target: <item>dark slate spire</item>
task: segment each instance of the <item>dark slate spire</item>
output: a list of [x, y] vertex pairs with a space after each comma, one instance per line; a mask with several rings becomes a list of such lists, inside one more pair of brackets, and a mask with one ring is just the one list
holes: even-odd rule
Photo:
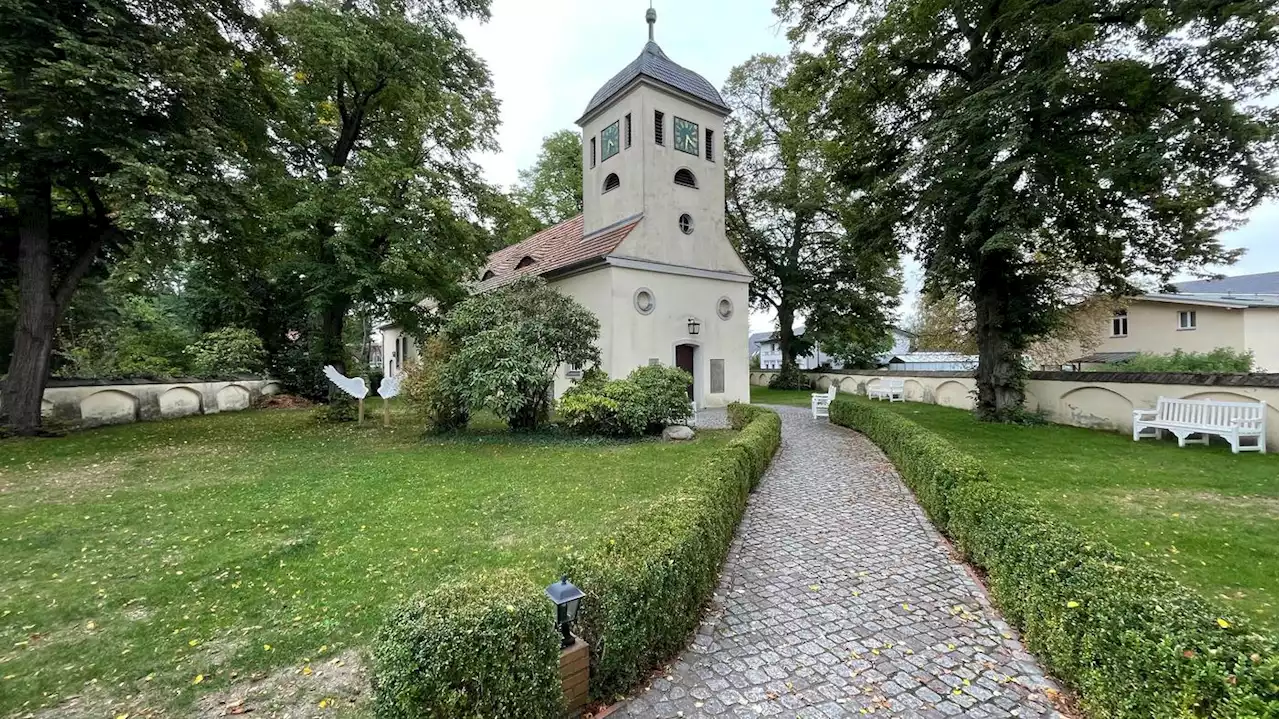
[[671, 61], [653, 39], [657, 12], [651, 7], [645, 14], [649, 27], [649, 40], [640, 55], [604, 85], [593, 97], [583, 114], [583, 119], [608, 102], [617, 94], [641, 76], [697, 99], [726, 114], [731, 112], [713, 85], [700, 75]]

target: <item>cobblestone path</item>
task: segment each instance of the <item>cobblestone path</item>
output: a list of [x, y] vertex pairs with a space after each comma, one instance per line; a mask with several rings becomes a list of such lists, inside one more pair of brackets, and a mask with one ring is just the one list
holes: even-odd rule
[[[610, 719], [634, 718], [779, 716], [811, 718], [873, 715], [899, 717], [1059, 717], [1049, 697], [1056, 690], [928, 520], [883, 454], [861, 435], [810, 417], [807, 408], [782, 407], [783, 444], [748, 506], [722, 574], [713, 604], [690, 648], [646, 689], [610, 715]], [[722, 419], [709, 413], [698, 420], [703, 427], [719, 424]]]

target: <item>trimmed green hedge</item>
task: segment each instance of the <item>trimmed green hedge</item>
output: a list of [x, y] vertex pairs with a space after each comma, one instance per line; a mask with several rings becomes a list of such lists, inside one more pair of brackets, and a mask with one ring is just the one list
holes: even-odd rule
[[1278, 711], [1276, 638], [1257, 634], [1163, 572], [1143, 566], [1140, 558], [1120, 552], [1048, 517], [1033, 503], [990, 483], [981, 464], [942, 438], [898, 414], [866, 400], [839, 398], [830, 406], [831, 421], [860, 431], [885, 451], [935, 524], [953, 539], [968, 560], [986, 571], [988, 586], [1008, 620], [1020, 628], [1025, 642], [1056, 677], [1076, 688], [1082, 706], [1090, 716], [1126, 718], [1173, 717], [1275, 717]]
[[[742, 405], [731, 413], [741, 422], [742, 431], [704, 465], [692, 469], [704, 478], [683, 492], [660, 501], [642, 516], [617, 528], [592, 551], [563, 558], [561, 564], [571, 580], [586, 593], [576, 632], [592, 645], [592, 693], [602, 698], [627, 690], [655, 666], [682, 649], [700, 621], [702, 607], [710, 597], [746, 501], [780, 444], [781, 421], [775, 412]], [[561, 719], [564, 712], [558, 668], [559, 636], [553, 624], [553, 611], [542, 590], [514, 574], [501, 572], [445, 586], [396, 609], [382, 625], [371, 650], [374, 713], [382, 719], [479, 719], [484, 718]]]
[[395, 609], [381, 627], [371, 648], [374, 715], [384, 719], [487, 719], [493, 717], [517, 717], [523, 719], [558, 719], [565, 713], [559, 674], [560, 637], [554, 625], [552, 609], [542, 590], [527, 579], [503, 570], [473, 581], [446, 584]]
[[702, 608], [714, 591], [720, 567], [725, 558], [751, 489], [756, 485], [780, 443], [781, 423], [776, 413], [758, 408], [736, 409], [735, 416], [751, 415], [742, 432], [698, 471], [706, 478], [677, 496], [670, 497], [605, 538], [598, 550], [566, 558], [563, 569], [585, 592], [578, 632], [592, 647], [592, 695], [607, 699], [632, 687], [653, 668], [683, 648], [701, 620]]

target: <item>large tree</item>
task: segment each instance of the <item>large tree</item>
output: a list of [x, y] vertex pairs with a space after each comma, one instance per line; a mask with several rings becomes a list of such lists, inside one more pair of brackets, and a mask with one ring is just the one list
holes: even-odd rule
[[[827, 159], [827, 145], [835, 139], [822, 120], [827, 97], [817, 87], [793, 75], [794, 58], [760, 55], [733, 69], [723, 90], [726, 102], [733, 111], [726, 124], [727, 232], [753, 275], [750, 300], [757, 308], [777, 312], [783, 370], [794, 370], [796, 357], [815, 339], [838, 347], [851, 356], [864, 354], [861, 348], [880, 346], [888, 335], [888, 320], [900, 290], [896, 245], [891, 234], [868, 223], [863, 201], [836, 182]], [[805, 342], [793, 334], [793, 322], [801, 315], [806, 317]]]
[[544, 225], [554, 225], [569, 219], [581, 213], [583, 208], [583, 153], [580, 133], [569, 130], [560, 130], [544, 138], [540, 152], [533, 166], [519, 171], [519, 182], [512, 195], [522, 204]]
[[362, 304], [376, 306], [395, 316], [425, 297], [445, 304], [461, 296], [456, 280], [470, 275], [490, 245], [481, 215], [493, 189], [481, 183], [471, 152], [491, 147], [498, 108], [485, 64], [468, 48], [454, 21], [460, 17], [488, 17], [488, 0], [319, 0], [278, 5], [263, 20], [282, 39], [276, 90], [281, 117], [273, 126], [277, 152], [289, 170], [272, 189], [293, 255], [286, 275], [306, 289], [310, 320], [305, 330], [316, 371], [323, 363], [346, 367], [344, 328], [352, 310]]
[[16, 245], [16, 317], [11, 355], [1, 400], [8, 425], [18, 433], [31, 434], [39, 429], [41, 399], [49, 372], [55, 329], [85, 277], [125, 257], [159, 266], [194, 219], [210, 207], [228, 203], [221, 177], [238, 171], [259, 137], [254, 88], [253, 22], [237, 0], [5, 0], [0, 3], [0, 239]]
[[978, 351], [978, 415], [996, 421], [1021, 412], [1024, 390], [1023, 352], [1058, 321], [1070, 282], [1087, 275], [1103, 293], [1125, 293], [1140, 276], [1160, 283], [1185, 270], [1234, 259], [1215, 238], [1275, 190], [1275, 111], [1248, 104], [1275, 91], [1275, 20], [1273, 4], [1255, 0], [1227, 4], [1156, 0], [866, 0], [779, 0], [778, 13], [797, 22], [794, 39], [815, 38], [826, 55], [813, 80], [833, 89], [829, 117], [837, 128], [839, 177], [852, 192], [870, 192], [869, 201], [915, 251], [925, 267], [925, 290], [935, 297], [958, 294], [973, 304]]

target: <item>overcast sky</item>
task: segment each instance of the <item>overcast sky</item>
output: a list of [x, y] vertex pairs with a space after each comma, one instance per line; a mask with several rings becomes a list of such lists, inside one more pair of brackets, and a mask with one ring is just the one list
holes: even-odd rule
[[[649, 0], [493, 0], [491, 21], [484, 24], [469, 22], [462, 26], [470, 45], [487, 61], [493, 76], [496, 94], [501, 101], [502, 125], [497, 139], [502, 151], [481, 158], [480, 163], [489, 181], [507, 186], [516, 182], [518, 170], [532, 165], [544, 136], [561, 129], [576, 129], [574, 123], [598, 88], [639, 54], [648, 36], [644, 16]], [[672, 60], [699, 73], [721, 88], [731, 68], [760, 53], [782, 53], [790, 49], [783, 30], [772, 12], [773, 0], [655, 0], [658, 17], [655, 38]], [[1273, 201], [1255, 211], [1247, 225], [1223, 237], [1228, 247], [1246, 247], [1245, 257], [1232, 268], [1213, 268], [1228, 275], [1275, 271], [1280, 263], [1280, 212]], [[752, 314], [752, 331], [773, 329], [769, 316]], [[906, 272], [909, 291], [919, 286], [918, 270], [909, 263]]]

